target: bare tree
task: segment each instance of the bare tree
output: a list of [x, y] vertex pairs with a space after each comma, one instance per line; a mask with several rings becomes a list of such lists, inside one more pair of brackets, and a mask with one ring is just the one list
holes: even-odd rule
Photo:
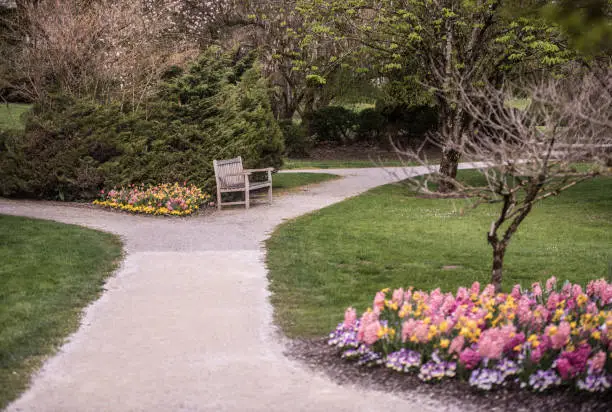
[[119, 99], [132, 102], [136, 107], [151, 91], [155, 80], [168, 64], [182, 59], [183, 55], [191, 55], [192, 45], [178, 37], [170, 37], [172, 20], [160, 10], [150, 13], [142, 2], [127, 0], [99, 0], [95, 1], [73, 0], [60, 1], [48, 0], [23, 0], [18, 3], [18, 15], [12, 22], [12, 35], [22, 38], [22, 42], [10, 58], [13, 69], [27, 80], [18, 84], [19, 92], [32, 100], [41, 101], [49, 91], [59, 91], [67, 95], [95, 97], [100, 100]]
[[[458, 139], [449, 134], [441, 133], [431, 137], [429, 142], [441, 147], [452, 147], [465, 159], [484, 162], [480, 171], [484, 175], [486, 184], [474, 186], [430, 168], [432, 173], [422, 179], [408, 179], [419, 191], [432, 194], [429, 183], [449, 183], [456, 189], [447, 196], [467, 196], [473, 201], [473, 206], [495, 203], [501, 205], [498, 217], [491, 224], [487, 239], [493, 250], [491, 281], [499, 291], [502, 281], [504, 256], [510, 240], [537, 202], [555, 196], [579, 183], [597, 176], [612, 174], [612, 96], [600, 87], [601, 76], [597, 77], [591, 73], [579, 79], [550, 80], [527, 86], [506, 85], [500, 89], [489, 85], [475, 90], [458, 81], [456, 89], [462, 106], [473, 120], [472, 133], [465, 133]], [[423, 162], [421, 150], [401, 153], [411, 159]], [[612, 82], [612, 71], [608, 70], [604, 76], [607, 82]]]

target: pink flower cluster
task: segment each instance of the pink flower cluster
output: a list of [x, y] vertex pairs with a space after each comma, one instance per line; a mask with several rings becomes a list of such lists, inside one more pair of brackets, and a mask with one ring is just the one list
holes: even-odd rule
[[[608, 381], [612, 384], [612, 284], [602, 279], [589, 282], [585, 290], [579, 285], [566, 282], [561, 288], [553, 276], [546, 281], [544, 288], [537, 282], [527, 291], [516, 285], [510, 293], [497, 293], [491, 284], [482, 289], [477, 281], [470, 288], [460, 287], [455, 294], [442, 292], [438, 289], [428, 292], [409, 289], [383, 290], [376, 293], [372, 306], [359, 319], [353, 307], [346, 310], [344, 322], [339, 326], [339, 332], [346, 333], [354, 329], [356, 342], [384, 357], [392, 353], [393, 367], [397, 369], [408, 352], [397, 351], [419, 351], [425, 360], [434, 359], [457, 363], [461, 371], [475, 371], [469, 381], [486, 388], [485, 379], [503, 380], [510, 374], [514, 374], [538, 391], [560, 382], [578, 381], [580, 388], [607, 388]], [[496, 367], [500, 368], [497, 375], [491, 375]], [[427, 370], [438, 370], [429, 365]]]
[[101, 199], [94, 201], [94, 204], [123, 210], [136, 213], [159, 214], [182, 216], [190, 214], [199, 209], [199, 206], [209, 200], [210, 196], [195, 186], [191, 185], [188, 186], [175, 183], [173, 184], [164, 184], [153, 186], [140, 185], [136, 186], [132, 184], [127, 187], [117, 189], [113, 189], [107, 192], [103, 190], [100, 193]]

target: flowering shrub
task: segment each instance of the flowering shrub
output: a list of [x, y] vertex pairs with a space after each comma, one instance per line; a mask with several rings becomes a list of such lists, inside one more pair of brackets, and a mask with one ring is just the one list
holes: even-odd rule
[[137, 186], [131, 185], [126, 188], [112, 189], [107, 193], [100, 191], [101, 200], [95, 200], [92, 204], [118, 209], [135, 213], [141, 213], [159, 215], [167, 215], [182, 216], [191, 214], [197, 210], [201, 204], [209, 200], [210, 196], [195, 186], [183, 186], [176, 183], [172, 184], [164, 184], [153, 186], [149, 186], [141, 185]]
[[584, 291], [580, 285], [568, 283], [559, 288], [554, 276], [547, 281], [544, 290], [538, 282], [533, 284], [531, 290], [523, 290], [517, 284], [510, 293], [496, 293], [490, 284], [481, 291], [479, 282], [475, 282], [470, 289], [460, 287], [455, 295], [437, 290], [430, 292], [396, 289], [391, 294], [389, 288], [378, 292], [371, 307], [358, 319], [355, 309], [347, 308], [343, 322], [330, 334], [328, 343], [340, 349], [343, 358], [354, 359], [363, 365], [384, 365], [399, 372], [417, 374], [420, 379], [427, 382], [457, 377], [482, 390], [489, 390], [504, 385], [515, 384], [540, 392], [562, 385], [574, 385], [579, 391], [602, 392], [608, 390], [612, 381], [612, 285], [602, 279], [590, 282]]

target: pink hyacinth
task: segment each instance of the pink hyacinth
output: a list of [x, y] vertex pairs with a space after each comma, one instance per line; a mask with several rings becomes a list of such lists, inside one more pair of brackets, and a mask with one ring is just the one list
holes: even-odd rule
[[525, 341], [525, 335], [523, 332], [519, 332], [521, 333], [516, 334], [507, 341], [503, 349], [504, 352], [513, 352], [515, 347], [519, 346], [517, 345], [522, 345]]
[[592, 373], [598, 373], [602, 371], [605, 365], [606, 360], [606, 356], [605, 352], [601, 351], [599, 351], [589, 359], [587, 363], [589, 367], [589, 371]]
[[460, 362], [464, 365], [466, 369], [470, 370], [476, 367], [480, 361], [481, 358], [478, 352], [472, 349], [467, 348], [459, 355]]
[[519, 300], [516, 312], [520, 322], [523, 326], [529, 324], [533, 316], [533, 314], [531, 310], [529, 298], [526, 296], [521, 296], [520, 300]]
[[557, 362], [556, 366], [562, 378], [565, 380], [573, 376], [573, 369], [571, 364], [568, 359], [562, 358], [557, 360]]
[[508, 295], [504, 293], [499, 293], [495, 296], [495, 300], [494, 300], [496, 304], [500, 304], [506, 302], [509, 295]]
[[592, 281], [587, 284], [587, 293], [590, 297], [602, 299], [607, 304], [607, 300], [603, 298], [606, 293], [606, 289], [610, 286], [604, 279], [597, 279], [599, 280]]
[[541, 329], [542, 326], [547, 323], [549, 312], [543, 305], [538, 305], [533, 312], [535, 314], [532, 318], [532, 325], [537, 329]]
[[563, 379], [572, 378], [578, 374], [584, 372], [591, 349], [591, 347], [587, 344], [583, 344], [573, 352], [563, 352], [557, 361], [557, 368]]
[[408, 340], [412, 334], [417, 325], [417, 322], [413, 319], [412, 318], [407, 321], [404, 322], [402, 328], [402, 341], [404, 342]]
[[594, 315], [598, 313], [599, 311], [599, 310], [595, 302], [589, 302], [587, 305], [586, 312], [591, 314]]
[[438, 312], [444, 301], [444, 296], [440, 291], [438, 288], [431, 293], [428, 303], [429, 307], [429, 311], [428, 312], [430, 316]]
[[485, 316], [489, 313], [487, 309], [486, 308], [482, 308], [478, 310], [474, 313], [473, 314], [472, 318], [475, 320], [482, 320], [482, 324], [483, 324], [487, 321], [483, 320]]
[[569, 283], [565, 283], [561, 291], [561, 293], [564, 297], [564, 299], [570, 296], [571, 292], [572, 285]]
[[382, 292], [377, 292], [374, 299], [373, 303], [373, 307], [380, 310], [384, 308], [385, 294]]
[[428, 340], [428, 335], [429, 327], [427, 324], [420, 322], [416, 322], [418, 323], [414, 331], [414, 334], [417, 339], [420, 343], [426, 343]]
[[401, 287], [400, 289], [396, 289], [393, 291], [392, 298], [392, 302], [398, 305], [398, 308], [403, 303], [404, 295], [404, 291]]
[[469, 299], [469, 294], [466, 288], [464, 287], [459, 287], [456, 296], [458, 301], [464, 301]]
[[367, 345], [371, 345], [375, 343], [378, 339], [378, 332], [381, 326], [378, 320], [374, 321], [374, 322], [367, 324], [364, 330], [363, 342], [367, 344]]
[[483, 296], [489, 297], [493, 297], [495, 294], [495, 289], [494, 285], [490, 284], [488, 284], [485, 288], [482, 293]]
[[602, 290], [606, 288], [607, 282], [603, 279], [599, 279], [592, 281], [588, 282], [586, 289], [587, 295], [594, 297], [592, 296], [600, 297]]
[[553, 311], [556, 309], [557, 305], [561, 300], [561, 296], [556, 292], [552, 291], [554, 292], [551, 292], [548, 298], [546, 306], [549, 311]]
[[480, 292], [480, 283], [476, 281], [472, 284], [472, 285], [470, 289], [470, 293], [473, 294], [478, 295]]
[[357, 316], [356, 310], [354, 308], [350, 307], [346, 309], [344, 319], [344, 328], [349, 329], [353, 328], [356, 322]]
[[499, 359], [501, 356], [504, 348], [515, 332], [515, 327], [512, 325], [508, 325], [500, 328], [493, 328], [485, 330], [481, 336], [478, 345], [478, 352], [483, 358], [494, 359]]
[[545, 352], [539, 345], [538, 347], [533, 350], [532, 350], [530, 358], [531, 362], [536, 363], [536, 364], [539, 363]]
[[551, 276], [546, 282], [546, 288], [547, 292], [551, 292], [554, 288], [557, 282], [557, 280], [555, 276]]
[[367, 311], [362, 315], [357, 335], [357, 341], [364, 341], [365, 333], [368, 326], [373, 323], [378, 323], [378, 313], [371, 311]]
[[440, 309], [440, 310], [444, 315], [448, 315], [456, 308], [456, 304], [454, 296], [450, 293], [449, 293], [445, 295], [444, 301]]
[[[550, 337], [552, 347], [555, 349], [560, 349], [564, 347], [569, 340], [571, 329], [569, 322], [562, 321], [557, 328], [553, 325], [549, 325], [544, 332]], [[552, 328], [556, 328], [556, 332], [551, 335], [550, 333]]]
[[404, 302], [410, 302], [412, 297], [412, 292], [411, 287], [410, 289], [405, 291], [404, 296]]
[[518, 284], [514, 285], [514, 286], [510, 295], [516, 300], [518, 300], [521, 296], [520, 285]]
[[608, 284], [604, 290], [602, 292], [601, 299], [604, 304], [608, 304], [612, 302], [612, 284]]
[[532, 290], [535, 297], [538, 298], [542, 296], [542, 290], [541, 286], [539, 282], [536, 282], [532, 284]]
[[466, 314], [467, 310], [467, 309], [465, 306], [461, 305], [457, 307], [453, 315], [453, 318], [456, 320], [460, 318]]
[[572, 295], [573, 297], [577, 297], [581, 294], [583, 293], [581, 286], [577, 284], [574, 284], [572, 287]]
[[459, 355], [463, 349], [463, 347], [465, 343], [465, 339], [463, 335], [458, 335], [452, 340], [448, 350], [449, 355], [450, 354], [455, 354]]
[[541, 359], [544, 355], [551, 347], [551, 341], [549, 337], [545, 335], [539, 336], [540, 342], [537, 348], [533, 349], [531, 353], [531, 361], [534, 363], [539, 363]]

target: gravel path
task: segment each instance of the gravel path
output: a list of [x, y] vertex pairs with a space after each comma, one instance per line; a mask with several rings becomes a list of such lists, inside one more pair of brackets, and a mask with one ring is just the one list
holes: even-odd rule
[[372, 411], [395, 410], [409, 411], [448, 410], [452, 408], [423, 394], [397, 396], [333, 382], [283, 354], [286, 344], [272, 323], [272, 310], [268, 298], [264, 250], [261, 245], [276, 225], [285, 220], [319, 209], [380, 185], [411, 175], [423, 174], [425, 167], [376, 169], [327, 169], [323, 172], [341, 175], [343, 179], [312, 186], [308, 190], [277, 197], [271, 205], [209, 213], [187, 218], [136, 216], [81, 206], [47, 202], [0, 200], [0, 213], [47, 219], [108, 231], [120, 235], [125, 243], [127, 255], [120, 269], [107, 283], [103, 296], [87, 308], [80, 328], [34, 378], [30, 389], [8, 407], [8, 411], [46, 411], [69, 412], [102, 411]]

